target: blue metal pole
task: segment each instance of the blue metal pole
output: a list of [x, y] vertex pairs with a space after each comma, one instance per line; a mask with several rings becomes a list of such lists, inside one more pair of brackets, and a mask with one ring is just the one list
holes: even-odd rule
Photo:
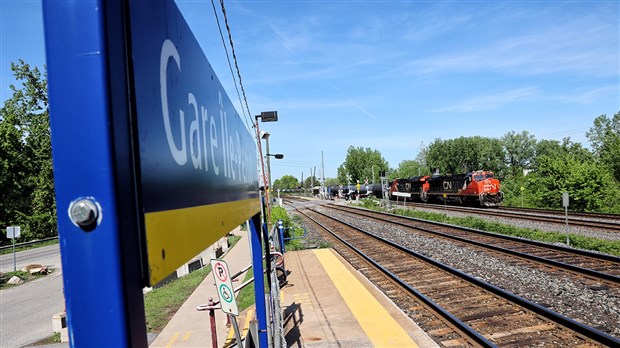
[[285, 253], [284, 234], [283, 222], [282, 220], [278, 220], [277, 224], [279, 232], [280, 238], [279, 237], [280, 243], [280, 249], [283, 254]]
[[267, 318], [268, 320], [265, 298], [265, 287], [263, 271], [263, 259], [262, 232], [260, 215], [256, 214], [250, 221], [250, 230], [253, 270], [255, 295], [256, 303], [256, 317], [258, 322], [259, 340], [259, 346], [262, 348], [267, 348], [268, 344], [267, 327]]
[[136, 201], [134, 161], [131, 143], [132, 133], [129, 111], [125, 42], [124, 11], [123, 4], [118, 1], [80, 1], [62, 2], [49, 0], [43, 2], [48, 73], [48, 86], [58, 223], [69, 339], [72, 347], [112, 347], [147, 346], [143, 296], [142, 292], [143, 282], [139, 210]]

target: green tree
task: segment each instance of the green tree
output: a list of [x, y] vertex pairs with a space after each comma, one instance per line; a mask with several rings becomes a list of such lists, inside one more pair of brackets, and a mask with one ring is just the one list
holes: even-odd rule
[[534, 157], [536, 149], [536, 141], [535, 137], [525, 130], [520, 133], [515, 133], [514, 131], [510, 131], [501, 138], [506, 156], [505, 162], [513, 178], [522, 175], [523, 170], [528, 169]]
[[390, 179], [401, 178], [406, 178], [421, 175], [430, 175], [430, 170], [425, 166], [416, 160], [404, 160], [400, 162], [400, 163], [398, 168], [390, 172], [389, 177]]
[[276, 179], [273, 184], [273, 186], [276, 190], [279, 189], [294, 189], [298, 187], [299, 187], [299, 180], [293, 176], [291, 175], [285, 175], [279, 179]]
[[428, 146], [427, 161], [428, 167], [432, 169], [438, 169], [440, 173], [461, 173], [476, 170], [489, 170], [499, 173], [503, 172], [504, 166], [503, 143], [498, 139], [475, 136], [473, 137], [461, 137], [454, 139], [445, 140], [437, 139]]
[[602, 169], [600, 165], [592, 161], [584, 161], [575, 156], [570, 155], [563, 157], [555, 157], [545, 156], [539, 159], [536, 171], [527, 176], [528, 198], [538, 207], [558, 209], [562, 207], [562, 192], [568, 192], [570, 197], [570, 207], [575, 210], [586, 211], [618, 212], [620, 197], [617, 183], [608, 171]]
[[594, 120], [594, 125], [586, 134], [591, 143], [594, 153], [602, 164], [608, 167], [617, 181], [620, 181], [620, 111], [614, 115], [613, 118], [609, 118], [605, 115], [601, 115]]
[[315, 186], [320, 186], [320, 180], [314, 176], [309, 176], [311, 177], [307, 177], [304, 182], [304, 187], [309, 188]]
[[338, 171], [338, 179], [341, 183], [345, 184], [350, 182], [355, 183], [358, 179], [362, 184], [367, 178], [369, 182], [373, 180], [373, 174], [374, 172], [375, 181], [378, 181], [380, 171], [388, 169], [388, 164], [379, 151], [368, 148], [356, 147], [350, 146], [347, 151], [347, 155], [344, 163], [339, 166]]
[[10, 85], [13, 96], [4, 102], [0, 115], [0, 149], [0, 169], [2, 169], [0, 184], [3, 193], [0, 204], [0, 223], [9, 224], [17, 223], [23, 226], [25, 239], [49, 237], [57, 234], [52, 160], [47, 91], [47, 76], [45, 72], [42, 74], [37, 67], [32, 68], [20, 59], [17, 64], [12, 63], [11, 68], [16, 79], [21, 82], [21, 86]]
[[540, 165], [541, 160], [547, 157], [556, 158], [565, 158], [572, 157], [582, 162], [585, 161], [594, 161], [594, 155], [580, 144], [571, 142], [569, 138], [564, 138], [562, 142], [555, 140], [542, 140], [538, 141], [535, 147], [535, 155], [530, 165], [531, 169], [536, 170]]
[[338, 186], [340, 182], [339, 182], [337, 178], [325, 178], [325, 185], [329, 187], [330, 186]]
[[569, 138], [564, 138], [562, 142], [554, 140], [541, 140], [536, 145], [536, 154], [532, 163], [532, 172], [525, 179], [525, 192], [526, 200], [531, 206], [545, 208], [553, 208], [558, 209], [562, 208], [562, 192], [568, 192], [570, 199], [570, 208], [576, 210], [589, 211], [620, 212], [620, 190], [610, 171], [594, 160], [594, 155], [580, 144], [571, 142]]

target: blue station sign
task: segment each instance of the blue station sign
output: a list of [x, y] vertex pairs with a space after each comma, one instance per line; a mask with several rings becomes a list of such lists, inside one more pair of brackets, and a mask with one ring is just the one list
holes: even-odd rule
[[130, 6], [131, 48], [130, 52], [134, 83], [135, 105], [139, 154], [139, 169], [148, 261], [151, 285], [159, 282], [184, 263], [246, 220], [260, 211], [258, 188], [256, 145], [227, 95], [196, 39], [173, 1], [131, 1]]

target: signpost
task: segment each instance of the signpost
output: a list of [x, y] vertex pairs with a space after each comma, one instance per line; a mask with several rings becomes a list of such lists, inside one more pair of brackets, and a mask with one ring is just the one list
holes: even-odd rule
[[233, 328], [237, 342], [237, 346], [241, 348], [241, 336], [236, 318], [239, 314], [238, 308], [235, 297], [234, 290], [227, 263], [223, 260], [217, 259], [211, 259], [211, 265], [217, 291], [220, 302], [220, 309], [229, 316], [229, 320], [233, 324]]
[[223, 260], [215, 259], [211, 259], [212, 271], [220, 300], [221, 309], [227, 314], [231, 314], [235, 316], [239, 316], [239, 313], [234, 294], [234, 290], [227, 263]]
[[565, 210], [566, 231], [566, 244], [569, 245], [570, 245], [569, 235], [568, 226], [568, 214], [569, 200], [569, 196], [568, 192], [563, 192], [563, 197], [562, 195], [563, 202], [563, 206]]
[[13, 253], [14, 273], [16, 270], [16, 262], [15, 243], [15, 239], [19, 237], [20, 235], [20, 226], [9, 226], [11, 227], [7, 227], [7, 238], [11, 238], [13, 241]]

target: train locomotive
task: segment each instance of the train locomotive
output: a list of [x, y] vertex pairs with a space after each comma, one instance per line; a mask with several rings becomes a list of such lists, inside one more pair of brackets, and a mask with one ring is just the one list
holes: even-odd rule
[[499, 180], [495, 177], [493, 172], [487, 171], [476, 171], [463, 174], [434, 175], [430, 176], [419, 176], [402, 179], [396, 179], [392, 182], [389, 193], [390, 199], [394, 200], [401, 199], [401, 200], [408, 199], [412, 201], [424, 202], [447, 203], [484, 206], [488, 207], [501, 205], [503, 198]]

